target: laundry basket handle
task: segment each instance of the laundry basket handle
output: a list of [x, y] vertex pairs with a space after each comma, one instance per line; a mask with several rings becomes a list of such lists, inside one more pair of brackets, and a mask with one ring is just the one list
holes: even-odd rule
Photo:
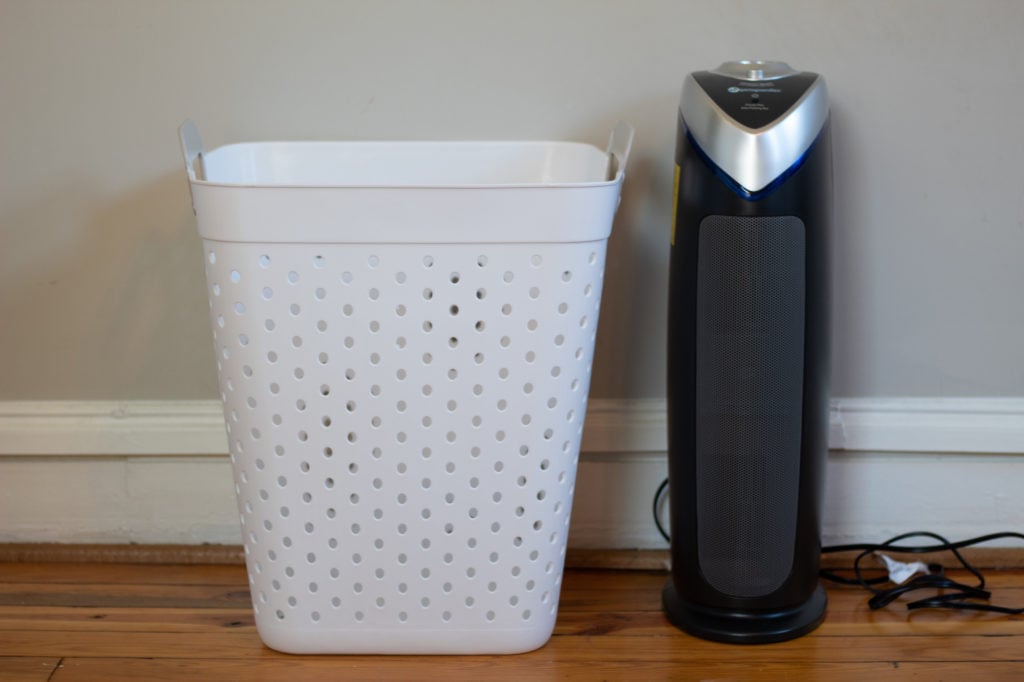
[[197, 180], [196, 163], [198, 160], [201, 167], [203, 152], [203, 144], [197, 127], [191, 119], [187, 119], [179, 128], [179, 138], [187, 172], [190, 180], [193, 181]]
[[608, 180], [615, 180], [620, 173], [624, 174], [632, 146], [635, 130], [632, 125], [624, 121], [619, 121], [610, 136], [607, 149], [608, 159]]
[[189, 190], [194, 213], [196, 213], [194, 194], [192, 190], [192, 183], [197, 180], [196, 166], [201, 167], [198, 176], [202, 177], [203, 144], [197, 127], [191, 119], [186, 119], [179, 128], [179, 139], [189, 180]]

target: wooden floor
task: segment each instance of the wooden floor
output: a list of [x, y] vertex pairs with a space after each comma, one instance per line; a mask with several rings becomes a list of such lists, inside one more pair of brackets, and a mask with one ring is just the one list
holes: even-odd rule
[[[821, 629], [799, 640], [773, 645], [737, 646], [700, 641], [678, 631], [668, 624], [660, 611], [660, 591], [667, 574], [653, 571], [570, 570], [565, 576], [558, 625], [548, 645], [532, 653], [512, 656], [435, 657], [289, 656], [263, 647], [254, 628], [244, 567], [227, 565], [208, 566], [44, 563], [0, 563], [0, 681], [143, 680], [197, 679], [226, 680], [444, 679], [455, 680], [730, 680], [806, 679], [837, 680], [1024, 680], [1024, 617], [942, 612], [918, 612], [910, 617], [900, 604], [879, 612], [868, 611], [863, 593], [853, 588], [830, 588], [828, 617]], [[990, 583], [1000, 604], [1024, 605], [1024, 571], [990, 571]]]

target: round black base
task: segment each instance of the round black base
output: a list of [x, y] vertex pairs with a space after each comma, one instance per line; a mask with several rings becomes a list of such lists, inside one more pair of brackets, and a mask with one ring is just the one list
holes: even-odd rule
[[692, 604], [681, 600], [670, 578], [663, 591], [663, 608], [670, 622], [677, 627], [692, 635], [713, 641], [750, 644], [778, 642], [796, 638], [814, 630], [824, 619], [827, 600], [824, 589], [819, 585], [807, 601], [795, 608], [774, 612], [751, 612], [714, 609]]

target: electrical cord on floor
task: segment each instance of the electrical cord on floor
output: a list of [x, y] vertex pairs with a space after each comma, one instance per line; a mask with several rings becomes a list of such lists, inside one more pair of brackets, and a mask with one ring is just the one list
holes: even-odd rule
[[[1011, 538], [1024, 540], [1024, 534], [1009, 531], [990, 534], [956, 542], [952, 542], [938, 534], [926, 531], [916, 531], [898, 535], [880, 544], [865, 543], [822, 547], [822, 553], [860, 551], [853, 563], [854, 579], [846, 578], [828, 569], [819, 571], [822, 578], [836, 582], [859, 585], [873, 594], [867, 603], [872, 610], [884, 607], [899, 597], [921, 590], [941, 590], [940, 594], [909, 602], [906, 609], [942, 608], [993, 612], [1014, 615], [1024, 613], [1024, 608], [1007, 607], [987, 603], [992, 594], [985, 587], [985, 577], [958, 551], [963, 548], [999, 539]], [[894, 587], [880, 588], [875, 586], [889, 582], [886, 578], [866, 579], [862, 572], [861, 563], [864, 558], [884, 551], [915, 554], [943, 552], [951, 552], [961, 567], [973, 575], [978, 583], [971, 585], [948, 578], [942, 565], [935, 563], [928, 564], [928, 573], [916, 576]], [[920, 545], [897, 544], [910, 538], [927, 538], [933, 540], [938, 544]]]
[[[938, 594], [906, 603], [908, 610], [940, 608], [992, 612], [1011, 615], [1024, 614], [1024, 608], [1007, 607], [988, 603], [992, 593], [985, 589], [985, 577], [961, 553], [959, 549], [995, 540], [1011, 538], [1024, 540], [1024, 534], [1010, 531], [990, 534], [956, 542], [952, 542], [940, 535], [926, 531], [916, 531], [898, 535], [881, 543], [859, 543], [821, 547], [821, 553], [829, 553], [858, 551], [851, 568], [854, 577], [848, 577], [829, 569], [820, 569], [820, 578], [841, 584], [859, 586], [872, 593], [867, 605], [873, 610], [883, 608], [899, 597], [921, 590], [939, 590]], [[973, 575], [978, 582], [973, 586], [949, 578], [941, 564], [931, 563], [927, 565], [928, 573], [919, 575], [892, 587], [875, 587], [891, 582], [888, 577], [869, 578], [864, 576], [861, 564], [865, 557], [877, 555], [883, 551], [914, 554], [951, 552], [961, 567]], [[669, 484], [668, 477], [658, 487], [653, 500], [653, 511], [656, 527], [665, 540], [671, 542], [671, 537], [661, 521], [659, 509]], [[928, 538], [936, 544], [922, 545], [896, 544], [912, 538]]]
[[653, 516], [657, 529], [667, 543], [672, 541], [669, 533], [662, 524], [660, 516], [659, 509], [663, 495], [667, 491], [670, 479], [666, 477], [658, 487], [655, 493], [653, 504]]

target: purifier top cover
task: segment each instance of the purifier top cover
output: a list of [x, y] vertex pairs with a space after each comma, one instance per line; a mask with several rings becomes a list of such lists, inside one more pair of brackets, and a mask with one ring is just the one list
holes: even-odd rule
[[725, 62], [715, 70], [690, 73], [685, 79], [680, 107], [680, 119], [698, 150], [746, 194], [757, 193], [784, 179], [792, 169], [796, 168], [823, 128], [829, 116], [828, 97], [824, 79], [816, 73], [796, 71], [783, 62], [753, 61]]

